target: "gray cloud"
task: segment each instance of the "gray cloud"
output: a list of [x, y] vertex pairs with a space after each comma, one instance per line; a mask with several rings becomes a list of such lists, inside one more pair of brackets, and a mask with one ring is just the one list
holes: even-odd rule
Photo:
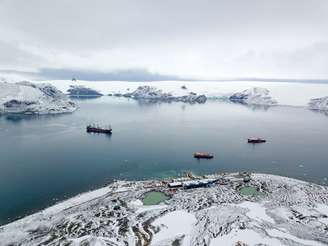
[[152, 73], [144, 69], [139, 69], [119, 70], [108, 72], [101, 72], [89, 70], [67, 69], [42, 68], [37, 71], [25, 71], [5, 69], [1, 70], [0, 68], [0, 74], [4, 75], [11, 75], [15, 74], [24, 77], [35, 80], [69, 80], [73, 78], [80, 80], [99, 81], [169, 81], [186, 80], [190, 80], [190, 78], [181, 78], [177, 76], [168, 75], [164, 75], [156, 73]]
[[[265, 0], [220, 0], [216, 1], [176, 0], [159, 1], [143, 0], [139, 1], [85, 0], [58, 0], [54, 1], [42, 0], [1, 0], [0, 5], [0, 51], [4, 54], [0, 58], [0, 68], [35, 70], [47, 67], [59, 71], [65, 70], [94, 71], [104, 74], [109, 71], [143, 69], [155, 74], [175, 74], [181, 77], [206, 78], [253, 76], [251, 77], [303, 77], [318, 78], [328, 77], [327, 64], [328, 52], [324, 44], [328, 42], [328, 1], [324, 0]], [[304, 60], [309, 58], [312, 64]]]

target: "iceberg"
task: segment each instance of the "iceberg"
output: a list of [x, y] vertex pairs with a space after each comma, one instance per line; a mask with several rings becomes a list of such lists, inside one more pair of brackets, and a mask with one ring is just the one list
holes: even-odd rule
[[129, 97], [138, 100], [146, 100], [154, 102], [164, 101], [165, 102], [170, 102], [174, 101], [177, 102], [192, 103], [190, 104], [197, 103], [205, 103], [207, 99], [206, 95], [201, 95], [191, 92], [189, 94], [180, 96], [175, 96], [171, 93], [167, 93], [162, 91], [161, 89], [157, 89], [156, 87], [146, 85], [144, 86], [140, 86], [134, 91], [130, 93], [126, 93], [122, 95], [125, 97]]
[[308, 107], [313, 110], [326, 111], [328, 111], [328, 96], [326, 97], [324, 97], [311, 99], [309, 103], [308, 102]]
[[31, 83], [27, 81], [15, 83], [0, 83], [0, 113], [8, 113], [31, 114], [51, 114], [66, 113], [75, 111], [77, 107], [75, 103], [69, 100], [67, 96], [55, 87], [49, 84], [41, 83], [43, 84], [37, 84]]
[[71, 97], [96, 97], [103, 96], [103, 94], [94, 89], [86, 87], [82, 85], [70, 85], [70, 87], [67, 91]]
[[256, 87], [255, 87], [236, 93], [232, 94], [229, 98], [230, 101], [249, 105], [276, 105], [277, 101], [270, 96], [270, 92], [268, 89]]

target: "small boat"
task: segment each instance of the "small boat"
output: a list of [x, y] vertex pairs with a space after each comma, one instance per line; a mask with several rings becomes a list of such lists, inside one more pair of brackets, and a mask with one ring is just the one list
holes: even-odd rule
[[209, 153], [197, 152], [193, 154], [194, 158], [201, 159], [210, 159], [214, 158], [214, 155], [213, 155]]
[[264, 143], [267, 141], [265, 139], [257, 138], [249, 138], [248, 141], [248, 143], [254, 143], [252, 144], [260, 143]]
[[111, 134], [112, 132], [112, 128], [110, 126], [106, 128], [101, 127], [93, 125], [89, 125], [86, 127], [86, 131], [89, 133], [100, 133]]

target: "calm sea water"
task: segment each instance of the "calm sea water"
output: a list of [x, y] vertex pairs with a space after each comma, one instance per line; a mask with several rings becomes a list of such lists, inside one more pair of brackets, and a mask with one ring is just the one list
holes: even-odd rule
[[[176, 176], [190, 170], [198, 174], [215, 172], [250, 171], [278, 174], [315, 182], [321, 184], [326, 182], [328, 170], [328, 116], [301, 108], [285, 107], [260, 108], [254, 109], [242, 105], [211, 101], [201, 105], [190, 105], [178, 103], [146, 104], [123, 98], [102, 97], [97, 99], [79, 100], [80, 109], [72, 114], [36, 117], [0, 116], [0, 224], [2, 224], [55, 203], [55, 202], [85, 191], [102, 186], [114, 179], [140, 179]], [[86, 124], [94, 122], [101, 124], [112, 123], [113, 131], [112, 136], [89, 134], [85, 132]], [[191, 157], [194, 151], [206, 151], [214, 153], [215, 158], [211, 160], [197, 161]], [[252, 136], [259, 136], [268, 139], [267, 143], [255, 146], [246, 143], [246, 139]]]

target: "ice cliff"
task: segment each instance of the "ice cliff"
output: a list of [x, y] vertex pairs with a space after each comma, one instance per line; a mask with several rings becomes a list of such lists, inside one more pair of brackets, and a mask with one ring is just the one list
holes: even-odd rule
[[0, 113], [10, 113], [33, 114], [52, 114], [72, 112], [78, 107], [73, 102], [69, 100], [65, 94], [60, 91], [55, 87], [49, 84], [35, 84], [25, 81], [24, 82], [14, 83], [0, 83]]
[[277, 104], [277, 101], [270, 96], [270, 92], [269, 90], [264, 88], [255, 87], [236, 93], [232, 94], [229, 98], [230, 101], [235, 102], [241, 103], [249, 105], [273, 105]]

